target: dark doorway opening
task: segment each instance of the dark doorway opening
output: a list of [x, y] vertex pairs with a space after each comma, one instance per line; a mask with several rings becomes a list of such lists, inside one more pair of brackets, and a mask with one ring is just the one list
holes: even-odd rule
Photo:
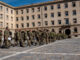
[[71, 38], [70, 33], [71, 35], [71, 30], [70, 29], [66, 29], [65, 32], [65, 34], [69, 37], [67, 38]]

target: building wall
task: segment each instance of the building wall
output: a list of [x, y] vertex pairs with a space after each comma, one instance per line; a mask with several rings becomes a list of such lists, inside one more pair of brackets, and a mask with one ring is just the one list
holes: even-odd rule
[[[29, 29], [31, 28], [32, 29], [38, 28], [42, 28], [42, 27], [50, 30], [50, 31], [54, 30], [54, 32], [58, 33], [60, 32], [65, 33], [66, 29], [70, 29], [71, 33], [71, 34], [73, 37], [80, 34], [80, 30], [79, 32], [80, 28], [80, 2], [79, 0], [75, 1], [66, 1], [58, 0], [60, 1], [54, 0], [58, 3], [53, 2], [45, 4], [45, 3], [41, 5], [36, 4], [38, 5], [32, 4], [34, 5], [20, 7], [12, 8], [2, 4], [0, 6], [3, 6], [2, 11], [1, 10], [0, 14], [4, 15], [2, 17], [1, 19], [0, 17], [0, 27], [1, 29], [5, 29], [7, 26], [7, 24], [9, 28], [14, 35], [15, 29]], [[70, 21], [69, 22], [69, 23], [65, 21], [65, 19]], [[11, 9], [13, 12], [14, 13], [11, 13]], [[73, 8], [73, 5], [77, 5], [75, 6]], [[60, 22], [61, 20], [61, 24], [59, 24]], [[74, 10], [74, 15], [73, 13]], [[62, 16], [57, 16], [60, 15]], [[68, 8], [67, 6], [68, 4]], [[65, 7], [66, 5], [66, 9]], [[52, 13], [52, 17], [51, 15]], [[17, 26], [18, 24], [18, 28]], [[76, 29], [74, 29], [75, 27]], [[1, 18], [1, 15], [0, 16]], [[38, 16], [39, 15], [41, 16]], [[69, 24], [66, 24], [67, 23]], [[34, 25], [36, 26], [33, 26]], [[77, 33], [76, 31], [77, 30]]]

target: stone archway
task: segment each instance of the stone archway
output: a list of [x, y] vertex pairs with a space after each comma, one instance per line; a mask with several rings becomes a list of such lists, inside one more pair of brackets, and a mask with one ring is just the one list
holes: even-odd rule
[[71, 36], [70, 37], [71, 31], [70, 29], [66, 29], [65, 32], [66, 36], [67, 34], [69, 39]]

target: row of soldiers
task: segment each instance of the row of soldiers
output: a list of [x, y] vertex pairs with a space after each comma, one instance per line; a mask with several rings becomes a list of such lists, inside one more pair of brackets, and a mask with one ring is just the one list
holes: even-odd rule
[[[35, 31], [37, 30], [33, 31], [29, 30], [31, 31], [24, 30], [26, 31], [20, 31], [22, 30], [15, 31], [14, 36], [15, 37], [11, 40], [14, 40], [14, 42], [12, 45], [11, 41], [8, 40], [9, 35], [10, 37], [10, 32], [8, 28], [6, 28], [6, 30], [4, 32], [4, 39], [3, 46], [1, 47], [6, 47], [7, 48], [11, 46], [11, 45], [14, 46], [18, 46], [22, 47], [36, 45], [41, 45], [50, 43], [55, 41], [56, 40], [64, 39], [67, 38], [67, 35], [60, 33], [56, 34], [55, 32], [51, 32], [51, 31], [45, 29], [43, 30], [39, 30]], [[0, 42], [1, 42], [1, 38], [2, 34], [0, 34]], [[2, 43], [0, 43], [0, 44], [1, 44]]]

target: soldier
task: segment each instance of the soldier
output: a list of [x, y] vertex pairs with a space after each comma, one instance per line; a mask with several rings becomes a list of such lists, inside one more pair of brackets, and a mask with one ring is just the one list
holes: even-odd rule
[[21, 34], [21, 30], [19, 30], [18, 35], [18, 39], [20, 47], [24, 47], [24, 41]]
[[2, 31], [0, 29], [0, 48], [2, 44]]
[[19, 32], [15, 31], [14, 36], [14, 46], [18, 46], [18, 41], [19, 43], [18, 38], [18, 33]]
[[10, 47], [8, 39], [10, 31], [9, 30], [7, 26], [4, 32], [4, 46], [5, 48], [9, 48]]
[[31, 45], [32, 40], [31, 42], [32, 38], [31, 31], [29, 31], [28, 34], [29, 39], [27, 40], [28, 44], [28, 46], [32, 46]]

